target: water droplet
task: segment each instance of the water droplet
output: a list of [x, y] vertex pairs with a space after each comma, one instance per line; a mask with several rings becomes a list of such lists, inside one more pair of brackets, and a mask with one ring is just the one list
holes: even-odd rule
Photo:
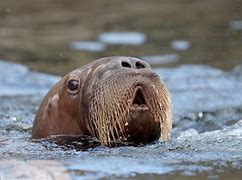
[[15, 117], [11, 117], [11, 120], [16, 121], [17, 119], [17, 117], [13, 116]]
[[203, 113], [201, 112], [199, 112], [198, 115], [199, 118], [202, 118], [203, 117]]

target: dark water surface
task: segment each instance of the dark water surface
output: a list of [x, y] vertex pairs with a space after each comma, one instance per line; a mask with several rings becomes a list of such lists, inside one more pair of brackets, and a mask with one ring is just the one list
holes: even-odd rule
[[73, 69], [90, 61], [104, 56], [117, 55], [122, 55], [140, 57], [160, 57], [153, 65], [174, 66], [181, 64], [206, 64], [226, 70], [230, 70], [242, 62], [242, 0], [172, 0], [119, 0], [115, 1], [103, 0], [82, 1], [76, 0], [67, 1], [63, 0], [44, 0], [40, 2], [37, 0], [21, 0], [21, 4], [16, 0], [1, 0], [0, 5], [0, 59], [5, 59], [25, 64], [35, 70], [55, 74], [63, 75]]
[[[89, 140], [94, 146], [87, 146], [86, 141], [75, 142], [59, 145], [46, 141], [36, 142], [30, 141], [30, 133], [35, 113], [44, 94], [60, 77], [32, 72], [23, 66], [0, 61], [0, 67], [4, 67], [0, 72], [0, 169], [0, 178], [5, 179], [45, 179], [49, 178], [60, 179], [155, 179], [208, 179], [240, 179], [242, 174], [242, 93], [242, 73], [238, 71], [227, 72], [206, 66], [196, 65], [187, 65], [174, 68], [159, 68], [155, 70], [166, 83], [171, 92], [174, 109], [174, 127], [172, 133], [172, 140], [165, 143], [156, 143], [140, 147], [127, 146], [112, 148], [103, 147], [93, 140]], [[83, 145], [87, 147], [84, 151], [79, 150]]]

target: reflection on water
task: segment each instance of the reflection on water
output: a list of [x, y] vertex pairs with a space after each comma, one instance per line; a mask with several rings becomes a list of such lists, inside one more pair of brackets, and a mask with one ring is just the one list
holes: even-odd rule
[[107, 32], [100, 34], [98, 37], [99, 41], [109, 44], [114, 44], [119, 45], [117, 44], [124, 45], [140, 45], [144, 44], [147, 38], [145, 34], [140, 32]]
[[79, 41], [75, 42], [72, 42], [70, 46], [72, 46], [70, 47], [76, 50], [88, 51], [93, 52], [101, 52], [105, 50], [106, 49], [106, 45], [103, 43], [92, 41]]
[[238, 30], [242, 30], [242, 20], [239, 21], [238, 19], [237, 21], [235, 20], [233, 21], [231, 21], [230, 24], [231, 29]]
[[183, 40], [175, 40], [171, 42], [171, 46], [173, 49], [180, 50], [185, 51], [183, 50], [188, 50], [190, 47], [191, 46], [189, 41]]
[[138, 32], [106, 32], [100, 34], [97, 39], [99, 41], [82, 41], [72, 42], [70, 46], [72, 49], [85, 51], [94, 52], [102, 52], [106, 50], [108, 44], [109, 45], [127, 45], [127, 46], [131, 45], [135, 46], [142, 45], [146, 40], [146, 36], [144, 33]]
[[180, 57], [176, 54], [167, 54], [163, 55], [157, 55], [143, 56], [140, 58], [152, 65], [161, 65], [165, 64], [178, 62], [180, 59]]
[[[33, 0], [24, 0], [20, 3], [16, 0], [11, 0], [7, 1], [0, 1], [0, 58], [23, 63], [36, 70], [46, 72], [63, 75], [73, 69], [99, 57], [114, 55], [122, 55], [139, 57], [146, 56], [176, 54], [180, 57], [180, 61], [164, 64], [161, 66], [175, 66], [179, 64], [205, 64], [224, 69], [229, 70], [242, 63], [242, 32], [241, 27], [242, 15], [241, 11], [242, 1], [234, 0], [215, 0], [211, 1], [185, 0], [181, 2], [180, 0], [148, 0], [133, 1], [125, 0], [121, 1], [95, 0], [91, 3], [87, 1], [76, 1], [69, 2], [62, 0], [57, 2], [54, 0], [45, 0], [45, 3], [37, 2], [33, 4]], [[105, 50], [103, 43], [108, 45]], [[87, 45], [85, 41], [91, 41]], [[92, 43], [98, 41], [98, 45]], [[128, 32], [134, 33], [131, 36]]]

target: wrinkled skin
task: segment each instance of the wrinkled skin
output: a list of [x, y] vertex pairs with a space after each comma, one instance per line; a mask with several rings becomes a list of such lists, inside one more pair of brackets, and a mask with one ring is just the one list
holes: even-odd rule
[[155, 74], [147, 63], [139, 59], [130, 57], [105, 57], [97, 60], [71, 72], [65, 76], [53, 87], [45, 97], [36, 115], [32, 132], [32, 138], [36, 139], [49, 137], [52, 135], [86, 135], [95, 137], [100, 140], [103, 145], [114, 146], [119, 142], [130, 142], [135, 144], [152, 142], [158, 139], [162, 141], [166, 141], [170, 139], [170, 133], [172, 126], [172, 117], [170, 96], [162, 80]]

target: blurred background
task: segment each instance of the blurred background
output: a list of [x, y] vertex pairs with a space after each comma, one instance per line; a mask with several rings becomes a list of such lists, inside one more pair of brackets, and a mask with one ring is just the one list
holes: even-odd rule
[[182, 64], [203, 64], [208, 65], [226, 70], [231, 70], [237, 65], [242, 63], [242, 0], [146, 0], [94, 0], [90, 1], [80, 0], [6, 0], [0, 0], [0, 59], [25, 64], [33, 70], [54, 74], [63, 75], [71, 70], [95, 59], [105, 56], [122, 55], [139, 57], [149, 62], [154, 66], [161, 66], [170, 67]]

